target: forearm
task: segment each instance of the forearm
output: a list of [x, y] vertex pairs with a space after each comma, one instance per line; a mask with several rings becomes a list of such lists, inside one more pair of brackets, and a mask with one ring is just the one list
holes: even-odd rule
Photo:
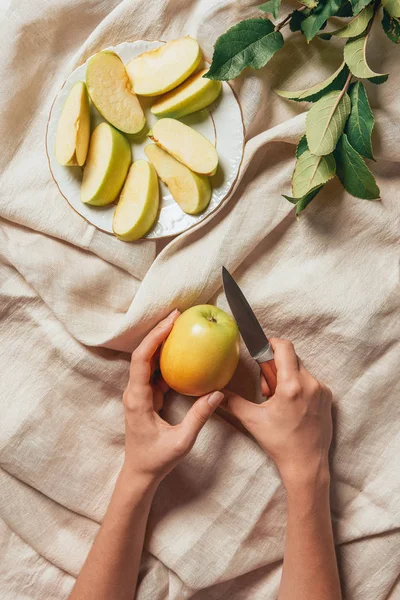
[[156, 487], [155, 483], [133, 480], [123, 469], [119, 475], [113, 495], [102, 525], [82, 569], [69, 600], [132, 600], [135, 590], [149, 511]]
[[341, 594], [333, 536], [330, 511], [329, 488], [329, 475], [320, 480], [306, 484], [287, 486], [287, 497], [288, 515], [286, 543], [282, 578], [278, 600], [341, 600]]

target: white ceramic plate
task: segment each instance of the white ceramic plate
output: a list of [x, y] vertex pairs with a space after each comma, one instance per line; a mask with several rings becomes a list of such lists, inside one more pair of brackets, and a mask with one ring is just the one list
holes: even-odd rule
[[[240, 106], [230, 86], [224, 81], [222, 94], [210, 108], [180, 119], [201, 133], [216, 145], [219, 158], [219, 167], [216, 175], [211, 178], [213, 189], [212, 198], [206, 210], [199, 215], [194, 216], [184, 213], [172, 197], [167, 187], [160, 181], [161, 203], [160, 213], [155, 225], [146, 237], [151, 238], [160, 238], [179, 234], [203, 220], [219, 206], [227, 196], [237, 177], [242, 158], [244, 145], [244, 130]], [[49, 117], [46, 136], [46, 147], [51, 173], [61, 193], [73, 209], [89, 222], [102, 231], [112, 234], [112, 219], [116, 204], [112, 204], [105, 207], [95, 207], [81, 203], [80, 194], [82, 171], [81, 167], [64, 167], [58, 164], [55, 157], [55, 140], [58, 121], [67, 96], [73, 84], [78, 81], [86, 81], [87, 61], [71, 74], [54, 100]], [[143, 133], [126, 136], [131, 143], [133, 161], [142, 158], [147, 159], [143, 149], [150, 141], [146, 134], [156, 121], [156, 117], [149, 110], [155, 98], [139, 97], [146, 115], [147, 123]], [[158, 47], [165, 42], [136, 41], [123, 43], [107, 49], [113, 50], [125, 63], [144, 52]], [[92, 129], [104, 120], [91, 104], [91, 121]]]

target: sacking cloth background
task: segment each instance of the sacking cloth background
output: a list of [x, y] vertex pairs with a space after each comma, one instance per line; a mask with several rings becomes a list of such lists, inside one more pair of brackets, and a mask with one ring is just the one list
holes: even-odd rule
[[[227, 310], [219, 276], [222, 263], [234, 273], [269, 335], [291, 338], [307, 367], [332, 388], [335, 398], [335, 435], [332, 464], [332, 510], [345, 598], [353, 600], [393, 600], [400, 597], [398, 429], [399, 316], [398, 253], [400, 168], [399, 90], [399, 49], [375, 26], [370, 47], [371, 67], [391, 75], [382, 87], [366, 83], [377, 122], [373, 140], [377, 164], [371, 164], [382, 193], [382, 201], [370, 202], [349, 197], [336, 180], [328, 184], [297, 222], [291, 205], [280, 196], [289, 193], [295, 146], [304, 131], [306, 105], [285, 101], [274, 94], [273, 87], [304, 88], [327, 77], [341, 63], [341, 45], [317, 41], [308, 46], [300, 35], [291, 34], [282, 51], [260, 72], [246, 71], [233, 85], [242, 107], [246, 132], [245, 154], [236, 188], [220, 212], [203, 225], [171, 241], [126, 244], [93, 228], [68, 206], [50, 177], [44, 145], [46, 123], [53, 98], [72, 69], [98, 50], [131, 39], [172, 39], [189, 34], [198, 39], [208, 61], [217, 36], [239, 20], [259, 14], [252, 2], [209, 0], [106, 1], [90, 0], [11, 0], [1, 13], [2, 58], [0, 66], [1, 211], [0, 526], [0, 593], [2, 600], [66, 599], [102, 520], [123, 458], [123, 412], [121, 397], [127, 381], [129, 352], [168, 311], [210, 301]], [[208, 423], [191, 453], [160, 486], [151, 514], [138, 594], [139, 600], [262, 600], [276, 597], [281, 573], [285, 525], [285, 502], [281, 482], [271, 461], [239, 427], [220, 412]], [[258, 399], [258, 369], [243, 347], [240, 364], [231, 386], [251, 399]], [[191, 400], [170, 394], [165, 415], [174, 423], [181, 419]]]

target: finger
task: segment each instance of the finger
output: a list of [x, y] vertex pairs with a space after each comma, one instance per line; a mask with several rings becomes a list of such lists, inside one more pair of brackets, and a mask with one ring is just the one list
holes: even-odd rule
[[299, 374], [299, 367], [298, 358], [294, 349], [292, 342], [275, 338], [269, 340], [270, 341], [274, 354], [274, 358], [277, 370], [277, 378], [278, 382], [292, 378]]
[[228, 411], [241, 421], [246, 428], [247, 424], [254, 420], [258, 419], [260, 415], [258, 405], [252, 403], [235, 393], [225, 389], [224, 390], [226, 401], [224, 404], [224, 409]]
[[299, 368], [299, 372], [306, 375], [310, 375], [309, 371], [307, 369], [304, 365], [303, 361], [297, 355], [298, 364]]
[[158, 348], [167, 337], [172, 329], [174, 323], [180, 314], [178, 310], [174, 310], [167, 318], [162, 321], [145, 337], [141, 343], [132, 354], [130, 374], [138, 384], [148, 384], [151, 373], [151, 361]]
[[320, 385], [323, 391], [325, 398], [331, 402], [333, 399], [333, 394], [330, 388], [326, 385], [322, 383], [320, 383]]
[[261, 392], [262, 396], [266, 397], [271, 395], [271, 392], [267, 382], [262, 372], [260, 370], [260, 380]]
[[159, 412], [162, 410], [164, 402], [164, 394], [162, 390], [158, 384], [152, 384], [153, 398], [153, 404], [154, 410], [155, 412]]
[[176, 319], [180, 316], [180, 312], [176, 309], [162, 321], [161, 320], [155, 328], [151, 330], [147, 336], [142, 341], [135, 351], [135, 354], [142, 359], [146, 361], [150, 361], [154, 354], [155, 354], [159, 347], [169, 334]]
[[195, 441], [199, 433], [207, 421], [211, 416], [217, 407], [224, 399], [224, 393], [217, 391], [215, 391], [196, 400], [184, 418], [179, 427], [185, 432], [185, 437], [188, 445], [192, 445]]
[[168, 385], [162, 377], [161, 377], [157, 380], [157, 384], [163, 393], [163, 394], [167, 393], [170, 389], [169, 385]]
[[157, 370], [159, 373], [160, 369], [160, 362], [161, 346], [159, 346], [156, 351], [152, 357], [150, 362], [153, 375]]

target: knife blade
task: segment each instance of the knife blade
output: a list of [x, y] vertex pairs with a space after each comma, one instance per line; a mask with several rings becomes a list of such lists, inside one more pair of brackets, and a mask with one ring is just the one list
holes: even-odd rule
[[276, 368], [272, 349], [268, 340], [259, 322], [252, 309], [240, 288], [232, 276], [225, 267], [222, 267], [222, 277], [224, 290], [229, 306], [238, 325], [239, 330], [247, 348], [250, 354], [259, 364], [260, 368], [266, 379], [270, 389], [271, 393], [275, 393], [276, 383]]

